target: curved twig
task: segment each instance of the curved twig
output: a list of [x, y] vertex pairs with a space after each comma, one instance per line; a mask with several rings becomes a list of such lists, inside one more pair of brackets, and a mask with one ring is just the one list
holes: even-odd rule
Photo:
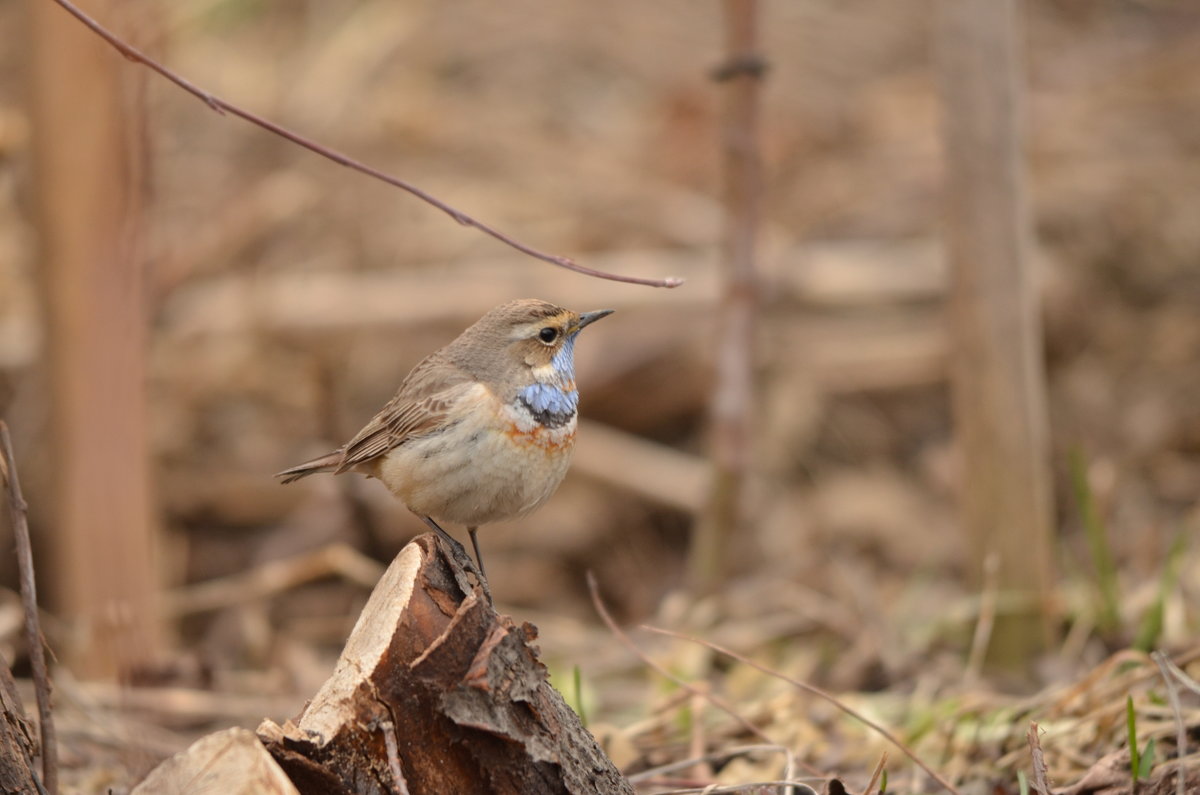
[[734, 651], [703, 639], [643, 624], [645, 630], [702, 645], [800, 689], [824, 699], [843, 712], [865, 724], [890, 742], [941, 785], [946, 790], [954, 795], [960, 795], [958, 790], [947, 780], [919, 758], [912, 750], [885, 728], [847, 705], [825, 690], [785, 675], [758, 663]]
[[[768, 747], [781, 747], [760, 728], [715, 694], [705, 689], [698, 688], [678, 677], [656, 662], [634, 642], [617, 624], [610, 614], [599, 593], [598, 584], [592, 570], [587, 570], [586, 579], [593, 605], [601, 619], [616, 638], [649, 667], [665, 678], [692, 695], [703, 699], [738, 722], [746, 731], [762, 740]], [[824, 778], [832, 777], [795, 758], [790, 749], [784, 748], [787, 761], [786, 774], [792, 775], [794, 764], [797, 763], [814, 776]]]
[[126, 59], [145, 66], [199, 99], [219, 114], [231, 114], [341, 165], [403, 190], [446, 213], [458, 223], [475, 229], [531, 257], [581, 274], [613, 281], [657, 287], [672, 288], [683, 284], [683, 279], [675, 277], [649, 279], [610, 273], [584, 266], [567, 257], [547, 253], [527, 245], [435, 197], [417, 186], [379, 170], [211, 94], [116, 36], [68, 0], [52, 0], [123, 55]]

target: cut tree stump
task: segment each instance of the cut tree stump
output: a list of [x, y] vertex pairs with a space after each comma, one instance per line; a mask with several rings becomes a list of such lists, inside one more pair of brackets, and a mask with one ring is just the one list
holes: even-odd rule
[[253, 733], [243, 728], [232, 728], [206, 736], [158, 766], [132, 791], [131, 795], [298, 795], [297, 790]]
[[435, 793], [628, 793], [634, 792], [548, 679], [531, 645], [537, 630], [527, 623], [517, 627], [509, 616], [499, 616], [435, 537], [427, 533], [404, 547], [373, 591], [332, 675], [300, 716], [281, 726], [267, 719], [258, 729], [258, 736], [301, 793], [380, 795]]

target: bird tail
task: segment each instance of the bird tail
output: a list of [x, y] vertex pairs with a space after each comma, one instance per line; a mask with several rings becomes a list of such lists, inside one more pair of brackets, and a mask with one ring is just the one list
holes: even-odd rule
[[335, 471], [342, 460], [342, 451], [338, 450], [289, 468], [275, 474], [276, 478], [282, 478], [281, 484], [286, 484], [313, 474]]

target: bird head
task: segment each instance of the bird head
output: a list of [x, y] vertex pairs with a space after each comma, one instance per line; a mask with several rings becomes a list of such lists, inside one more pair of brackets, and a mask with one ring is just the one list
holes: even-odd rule
[[574, 376], [574, 343], [581, 329], [610, 314], [613, 309], [579, 313], [536, 299], [521, 299], [501, 305], [488, 312], [468, 333], [485, 338], [492, 357], [488, 369], [503, 368], [505, 378], [498, 380], [546, 383], [573, 388]]

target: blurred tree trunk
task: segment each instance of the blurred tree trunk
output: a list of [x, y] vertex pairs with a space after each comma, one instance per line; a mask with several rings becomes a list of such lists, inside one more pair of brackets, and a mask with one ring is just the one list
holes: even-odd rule
[[954, 410], [963, 463], [963, 513], [973, 555], [972, 567], [980, 583], [987, 557], [995, 555], [998, 591], [1032, 599], [1031, 609], [997, 615], [987, 660], [994, 665], [1016, 670], [1047, 645], [1052, 565], [1052, 506], [1041, 326], [1030, 258], [1031, 225], [1026, 198], [1022, 129], [1023, 76], [1016, 37], [1016, 0], [943, 0], [941, 41], [946, 171], [946, 238], [951, 278], [949, 305]]
[[764, 66], [758, 51], [758, 26], [759, 8], [757, 0], [723, 0], [727, 58], [713, 76], [724, 83], [723, 153], [725, 228], [722, 296], [716, 343], [716, 379], [710, 405], [713, 477], [707, 508], [698, 521], [692, 540], [688, 569], [691, 588], [699, 593], [713, 589], [724, 577], [733, 538], [751, 538], [745, 511], [744, 487], [751, 464], [755, 320], [757, 308], [756, 249], [761, 217], [762, 169], [758, 142], [761, 86]]
[[[110, 676], [153, 658], [161, 650], [162, 634], [157, 609], [156, 529], [151, 506], [148, 457], [143, 266], [139, 246], [143, 171], [137, 139], [140, 129], [129, 91], [135, 72], [104, 43], [51, 2], [29, 0], [28, 10], [37, 223], [40, 236], [40, 269], [52, 403], [52, 458], [57, 511], [52, 518], [51, 566], [42, 566], [57, 611], [81, 631], [65, 651], [72, 669], [90, 676]], [[93, 0], [82, 5], [101, 19], [112, 19], [122, 4], [112, 0]]]

